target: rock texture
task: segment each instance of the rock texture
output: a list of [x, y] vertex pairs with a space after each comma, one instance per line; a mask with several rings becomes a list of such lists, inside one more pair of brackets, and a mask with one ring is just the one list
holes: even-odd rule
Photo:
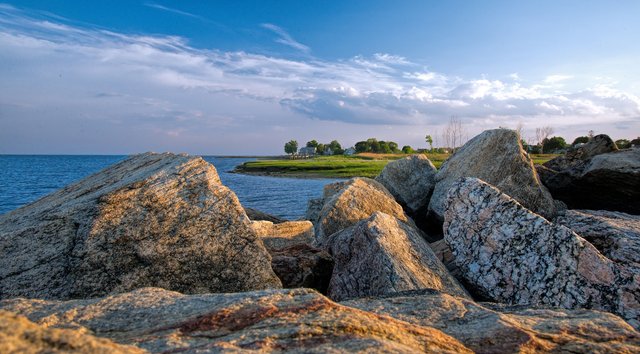
[[431, 288], [460, 296], [467, 296], [465, 292], [437, 258], [417, 230], [392, 216], [376, 211], [371, 217], [333, 235], [327, 242], [327, 247], [334, 258], [335, 264], [329, 285], [328, 296], [337, 301], [353, 298], [369, 296], [376, 296], [400, 291]]
[[297, 244], [288, 247], [268, 250], [272, 257], [272, 268], [281, 281], [284, 288], [313, 288], [326, 295], [333, 270], [334, 263], [333, 259], [327, 251], [312, 246], [307, 244]]
[[330, 235], [355, 224], [361, 220], [369, 218], [375, 211], [380, 211], [395, 217], [404, 222], [412, 223], [399, 204], [395, 201], [393, 197], [380, 183], [368, 178], [354, 178], [339, 185], [325, 188], [324, 205], [320, 212], [316, 227], [316, 240], [321, 246]]
[[256, 209], [244, 207], [245, 212], [251, 221], [269, 221], [275, 224], [286, 222], [288, 220], [269, 214], [265, 213]]
[[249, 225], [249, 221], [234, 193], [221, 183], [214, 167], [200, 158], [183, 155], [147, 153], [133, 156], [100, 172], [68, 186], [33, 203], [0, 217], [0, 298], [20, 296], [54, 299], [85, 298], [126, 291], [145, 286], [156, 286], [188, 293], [241, 291], [280, 287], [280, 282], [271, 269], [269, 255]]
[[397, 202], [403, 206], [410, 213], [426, 212], [427, 207], [435, 184], [435, 175], [437, 171], [435, 167], [425, 155], [419, 154], [400, 159], [395, 161], [389, 162], [375, 180], [379, 182], [393, 195]]
[[599, 135], [583, 146], [537, 167], [541, 180], [549, 189], [555, 198], [563, 201], [571, 208], [576, 208], [619, 211], [635, 214], [640, 214], [640, 149], [617, 150], [615, 145], [607, 135]]
[[41, 353], [85, 353], [89, 354], [98, 353], [108, 354], [113, 353], [144, 353], [145, 351], [136, 347], [116, 344], [110, 340], [102, 338], [97, 338], [80, 330], [60, 329], [47, 328], [36, 324], [23, 317], [4, 311], [0, 311], [0, 352], [5, 354], [14, 353], [30, 354]]
[[506, 129], [486, 130], [467, 142], [461, 149], [443, 163], [436, 176], [436, 185], [429, 206], [430, 212], [436, 217], [442, 219], [446, 208], [446, 195], [451, 185], [461, 177], [475, 177], [493, 185], [522, 204], [529, 209], [547, 218], [555, 217], [557, 206], [548, 190], [541, 184], [531, 160], [522, 148], [518, 134], [514, 131]]
[[185, 353], [254, 351], [259, 352], [305, 352], [328, 353], [345, 352], [414, 353], [418, 352], [437, 353], [471, 353], [460, 342], [438, 330], [429, 327], [416, 325], [334, 303], [316, 292], [308, 289], [270, 290], [230, 294], [185, 295], [156, 288], [144, 288], [132, 292], [99, 299], [64, 301], [66, 302], [18, 299], [1, 301], [0, 307], [24, 315], [45, 327], [76, 327], [123, 344], [132, 344], [152, 352], [178, 352]]
[[453, 185], [448, 195], [448, 207], [445, 213], [445, 240], [451, 249], [455, 260], [468, 284], [472, 284], [476, 293], [492, 301], [525, 305], [543, 305], [566, 308], [593, 308], [612, 312], [620, 315], [631, 323], [637, 323], [640, 305], [636, 299], [638, 289], [629, 289], [635, 281], [623, 273], [613, 262], [605, 257], [592, 245], [566, 227], [553, 224], [523, 207], [519, 203], [490, 185], [475, 178], [466, 178]]
[[390, 295], [384, 298], [350, 300], [342, 304], [385, 315], [417, 325], [434, 327], [457, 339], [470, 349], [477, 353], [635, 353], [640, 352], [640, 334], [617, 316], [602, 312], [590, 310], [528, 309], [517, 306], [508, 306], [486, 303], [475, 303], [469, 300], [430, 290], [417, 291]]
[[310, 244], [315, 241], [314, 226], [310, 221], [291, 221], [279, 223], [275, 223], [268, 221], [254, 221], [250, 225], [256, 233], [262, 240], [265, 246], [269, 249], [276, 249], [303, 244]]

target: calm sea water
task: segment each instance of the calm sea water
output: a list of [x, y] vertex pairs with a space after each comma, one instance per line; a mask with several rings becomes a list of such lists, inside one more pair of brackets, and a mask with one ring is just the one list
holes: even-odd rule
[[[94, 156], [30, 155], [0, 155], [0, 214], [8, 212], [31, 202], [68, 184], [79, 180], [110, 165], [123, 160], [126, 156]], [[331, 179], [302, 179], [252, 176], [228, 173], [236, 166], [244, 162], [254, 160], [250, 158], [222, 158], [206, 156], [203, 158], [215, 166], [223, 183], [234, 191], [244, 206], [254, 208], [281, 217], [293, 220], [303, 216], [309, 199], [319, 197], [325, 184], [336, 181]]]

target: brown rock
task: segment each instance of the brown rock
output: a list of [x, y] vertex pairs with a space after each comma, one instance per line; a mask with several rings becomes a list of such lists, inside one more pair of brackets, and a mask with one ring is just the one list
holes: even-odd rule
[[249, 221], [234, 193], [221, 184], [214, 167], [200, 158], [183, 155], [147, 153], [133, 156], [100, 172], [68, 186], [16, 211], [0, 216], [0, 298], [20, 296], [54, 299], [85, 298], [120, 292], [151, 285], [190, 293], [244, 291], [282, 286], [271, 268], [269, 255], [249, 225]]
[[246, 213], [250, 220], [255, 221], [269, 221], [275, 224], [286, 222], [287, 220], [281, 218], [270, 214], [265, 213], [256, 209], [245, 207], [244, 209]]
[[254, 221], [250, 225], [269, 250], [278, 249], [301, 244], [312, 244], [315, 240], [313, 224], [309, 221], [290, 221], [279, 223], [275, 223], [268, 221]]
[[269, 250], [272, 257], [272, 268], [281, 281], [284, 288], [313, 288], [326, 295], [331, 277], [334, 263], [332, 258], [326, 251], [319, 249], [307, 244], [297, 244], [288, 247]]

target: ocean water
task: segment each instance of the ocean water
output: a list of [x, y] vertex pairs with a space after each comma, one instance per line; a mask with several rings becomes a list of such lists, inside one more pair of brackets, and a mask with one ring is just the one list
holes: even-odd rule
[[[71, 183], [79, 180], [126, 158], [126, 156], [111, 156], [45, 155], [0, 155], [0, 214], [8, 212], [38, 199]], [[243, 206], [254, 208], [284, 218], [292, 220], [300, 218], [304, 215], [308, 200], [321, 196], [323, 185], [336, 181], [332, 179], [305, 179], [253, 176], [229, 173], [236, 166], [244, 162], [254, 160], [253, 158], [224, 158], [204, 156], [204, 159], [215, 166], [223, 183], [235, 192]]]

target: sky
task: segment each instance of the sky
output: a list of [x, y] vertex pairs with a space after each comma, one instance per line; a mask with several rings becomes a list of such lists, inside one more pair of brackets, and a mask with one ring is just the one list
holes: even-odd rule
[[640, 137], [640, 1], [376, 1], [122, 1], [0, 1], [0, 154], [126, 154], [147, 151], [169, 151], [208, 155], [260, 155], [283, 154], [284, 143], [294, 138], [302, 145], [313, 138], [323, 143], [337, 139], [345, 148], [372, 137], [418, 148], [426, 146], [424, 135], [433, 135], [436, 147], [443, 144], [441, 135], [452, 116], [462, 121], [467, 139], [487, 129], [523, 126], [523, 139], [534, 142], [536, 128], [548, 126], [569, 142], [591, 130], [619, 139]]

